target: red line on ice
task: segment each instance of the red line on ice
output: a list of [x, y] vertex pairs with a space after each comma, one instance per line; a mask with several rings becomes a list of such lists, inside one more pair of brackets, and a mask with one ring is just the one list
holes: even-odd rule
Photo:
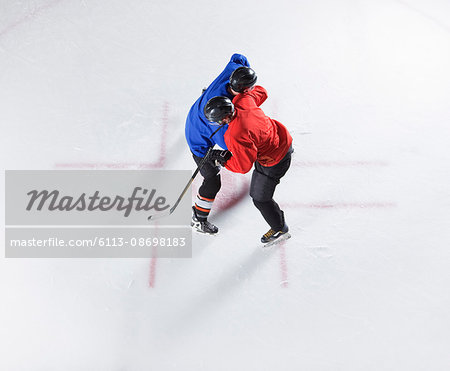
[[162, 109], [162, 116], [161, 137], [159, 158], [154, 162], [132, 162], [110, 163], [104, 162], [90, 163], [84, 162], [56, 163], [55, 168], [66, 169], [100, 169], [104, 168], [109, 169], [128, 169], [132, 168], [141, 169], [156, 169], [165, 167], [167, 156], [167, 145], [166, 145], [169, 121], [169, 111], [170, 107], [168, 102], [164, 102]]
[[[163, 106], [162, 126], [162, 130], [160, 150], [160, 156], [158, 161], [156, 162], [155, 167], [163, 168], [165, 164], [166, 158], [166, 152], [167, 148], [166, 145], [167, 135], [167, 131], [169, 120], [169, 103], [165, 102]], [[149, 287], [154, 288], [155, 286], [156, 270], [157, 256], [153, 255], [150, 264], [150, 272]], [[155, 250], [153, 253], [155, 254]]]
[[132, 168], [141, 169], [149, 169], [158, 168], [162, 167], [160, 161], [153, 163], [140, 163], [136, 162], [136, 163], [131, 162], [127, 163], [106, 163], [108, 162], [88, 163], [82, 162], [78, 163], [74, 162], [75, 163], [59, 163], [55, 164], [55, 167], [60, 168], [64, 168], [73, 169], [77, 168], [94, 169], [104, 168], [111, 169], [128, 169]]
[[163, 105], [162, 126], [161, 142], [160, 147], [160, 156], [158, 161], [156, 162], [155, 167], [162, 167], [165, 165], [166, 159], [166, 146], [167, 134], [169, 122], [169, 104], [166, 100]]
[[389, 165], [388, 161], [378, 160], [357, 160], [353, 161], [296, 161], [291, 164], [295, 167], [368, 167], [372, 166], [385, 167]]
[[[156, 271], [156, 267], [157, 259], [155, 255], [151, 257], [150, 266], [149, 283], [149, 287], [154, 288], [155, 286]], [[153, 251], [153, 254], [155, 254], [155, 251]]]
[[[164, 102], [162, 109], [162, 118], [160, 150], [160, 154], [158, 160], [153, 163], [134, 163], [130, 162], [118, 163], [61, 163], [55, 164], [55, 168], [86, 168], [91, 169], [100, 168], [125, 169], [135, 167], [140, 169], [149, 168], [164, 168], [166, 161], [166, 157], [167, 147], [166, 143], [169, 123], [169, 114], [170, 106], [168, 102]], [[149, 283], [149, 287], [153, 288], [155, 287], [156, 271], [157, 258], [154, 254], [151, 259], [150, 264]]]
[[362, 203], [354, 202], [341, 202], [343, 203], [337, 202], [319, 202], [315, 203], [290, 203], [282, 204], [283, 207], [300, 208], [325, 209], [338, 209], [349, 208], [372, 209], [378, 208], [382, 209], [389, 208], [393, 208], [397, 207], [397, 204], [393, 202], [360, 202]]

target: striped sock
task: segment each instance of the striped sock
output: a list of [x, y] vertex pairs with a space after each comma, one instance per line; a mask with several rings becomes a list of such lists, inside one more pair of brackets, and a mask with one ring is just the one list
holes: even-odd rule
[[203, 197], [198, 194], [196, 199], [195, 206], [197, 217], [200, 220], [206, 220], [211, 210], [212, 205], [215, 199], [211, 199]]

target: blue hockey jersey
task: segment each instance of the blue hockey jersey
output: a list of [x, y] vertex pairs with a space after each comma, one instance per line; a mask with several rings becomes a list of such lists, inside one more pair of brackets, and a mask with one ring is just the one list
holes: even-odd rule
[[229, 125], [225, 125], [210, 139], [211, 134], [219, 127], [209, 122], [204, 115], [204, 108], [208, 100], [216, 96], [226, 96], [233, 100], [233, 97], [227, 90], [229, 79], [233, 71], [239, 67], [243, 66], [250, 67], [249, 63], [246, 57], [240, 54], [233, 54], [229, 62], [221, 74], [213, 81], [192, 106], [187, 117], [185, 129], [185, 136], [191, 151], [197, 156], [204, 157], [208, 149], [216, 144], [222, 148], [227, 149], [224, 139], [224, 135]]

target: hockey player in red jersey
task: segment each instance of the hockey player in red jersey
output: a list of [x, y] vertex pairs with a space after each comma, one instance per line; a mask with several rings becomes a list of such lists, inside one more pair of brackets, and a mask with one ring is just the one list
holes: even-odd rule
[[212, 122], [217, 122], [221, 124], [228, 124], [228, 128], [224, 136], [228, 151], [215, 150], [211, 156], [212, 160], [217, 161], [231, 171], [239, 173], [247, 173], [254, 166], [250, 189], [250, 194], [255, 205], [259, 210], [266, 221], [270, 226], [270, 230], [262, 236], [261, 241], [265, 243], [273, 241], [289, 231], [285, 220], [284, 213], [273, 199], [275, 188], [290, 167], [292, 148], [292, 138], [285, 126], [279, 122], [265, 115], [259, 107], [267, 98], [267, 91], [262, 86], [254, 86], [235, 96], [232, 101], [228, 98], [220, 96], [210, 99], [204, 108], [205, 116]]

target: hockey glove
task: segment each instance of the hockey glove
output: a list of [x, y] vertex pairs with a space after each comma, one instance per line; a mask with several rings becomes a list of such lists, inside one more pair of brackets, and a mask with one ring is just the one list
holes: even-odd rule
[[232, 157], [232, 153], [230, 151], [226, 150], [212, 150], [209, 157], [209, 161], [214, 164], [212, 165], [219, 166], [225, 166], [226, 162]]

